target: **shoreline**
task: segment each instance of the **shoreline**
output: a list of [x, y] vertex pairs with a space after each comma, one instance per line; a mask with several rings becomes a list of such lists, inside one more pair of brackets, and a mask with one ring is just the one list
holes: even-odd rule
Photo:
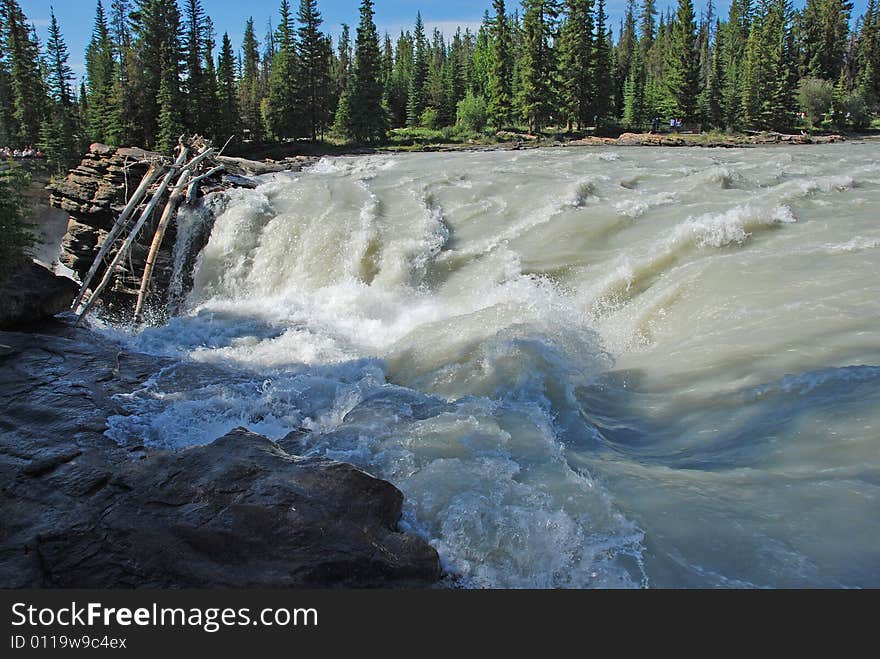
[[349, 145], [342, 146], [329, 143], [293, 143], [270, 145], [248, 145], [237, 150], [234, 155], [248, 160], [281, 165], [290, 164], [300, 167], [325, 157], [369, 155], [388, 153], [444, 153], [530, 150], [544, 148], [609, 147], [737, 148], [751, 148], [765, 146], [802, 146], [879, 140], [880, 134], [846, 134], [808, 135], [768, 132], [751, 135], [745, 134], [719, 135], [714, 133], [690, 134], [662, 133], [658, 134], [626, 132], [617, 137], [583, 137], [572, 139], [508, 133], [509, 138], [496, 142], [445, 142], [379, 145], [374, 147]]

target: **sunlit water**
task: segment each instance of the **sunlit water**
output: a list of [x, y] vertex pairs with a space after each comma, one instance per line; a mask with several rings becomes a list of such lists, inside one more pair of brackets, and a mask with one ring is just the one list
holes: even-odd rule
[[109, 434], [119, 441], [178, 448], [207, 442], [240, 425], [278, 440], [301, 426], [311, 430], [303, 452], [352, 462], [396, 484], [406, 494], [405, 525], [435, 545], [454, 584], [466, 587], [880, 587], [880, 144], [749, 149], [745, 150], [571, 149], [465, 154], [416, 154], [327, 159], [305, 173], [271, 177], [257, 190], [237, 190], [212, 201], [218, 216], [210, 241], [195, 266], [195, 285], [180, 318], [127, 339], [133, 349], [181, 358], [122, 401], [131, 414], [112, 418]]

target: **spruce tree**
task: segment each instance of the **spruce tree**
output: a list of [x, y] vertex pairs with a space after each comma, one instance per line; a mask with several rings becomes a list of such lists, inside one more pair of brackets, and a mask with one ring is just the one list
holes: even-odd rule
[[288, 0], [282, 0], [280, 11], [281, 19], [276, 35], [277, 51], [273, 58], [269, 80], [268, 94], [265, 105], [265, 118], [267, 127], [276, 140], [283, 140], [299, 136], [301, 129], [300, 113], [297, 103], [297, 78], [298, 70], [294, 29], [290, 7]]
[[425, 97], [425, 91], [428, 75], [427, 43], [421, 14], [417, 13], [415, 28], [413, 36], [413, 68], [409, 83], [407, 99], [407, 118], [406, 122], [408, 126], [418, 126], [426, 106]]
[[596, 21], [596, 30], [594, 40], [595, 82], [594, 123], [598, 125], [604, 124], [611, 115], [613, 96], [612, 61], [611, 56], [611, 37], [607, 30], [607, 16], [605, 8], [605, 0], [597, 0]]
[[2, 0], [0, 7], [5, 31], [3, 49], [7, 63], [8, 89], [7, 107], [12, 110], [5, 115], [7, 123], [6, 131], [11, 140], [22, 146], [37, 143], [46, 110], [46, 98], [39, 62], [39, 45], [34, 36], [28, 28], [26, 18], [16, 0]]
[[262, 86], [259, 45], [256, 37], [253, 17], [247, 19], [242, 44], [243, 57], [242, 76], [240, 82], [239, 101], [243, 129], [252, 141], [259, 142], [263, 139], [261, 108], [262, 102]]
[[217, 90], [217, 99], [219, 107], [217, 133], [219, 138], [224, 141], [239, 135], [240, 131], [240, 122], [235, 71], [235, 58], [228, 33], [224, 33], [217, 68], [218, 85]]
[[382, 104], [381, 57], [374, 18], [373, 0], [362, 0], [360, 7], [360, 19], [356, 38], [354, 64], [348, 87], [340, 103], [340, 110], [336, 118], [340, 121], [339, 130], [357, 142], [366, 143], [376, 142], [383, 139], [386, 131], [386, 122], [385, 109]]
[[402, 31], [399, 36], [394, 51], [394, 61], [390, 80], [385, 81], [384, 98], [389, 110], [392, 126], [397, 127], [405, 126], [407, 122], [408, 93], [412, 76], [414, 57], [414, 50], [412, 37], [409, 32]]
[[716, 22], [715, 43], [712, 52], [712, 65], [707, 94], [707, 121], [713, 128], [724, 128], [724, 121], [723, 91], [725, 86], [724, 47], [724, 32], [721, 28], [720, 22]]
[[133, 17], [135, 40], [133, 46], [136, 53], [136, 65], [130, 71], [130, 93], [134, 98], [138, 121], [133, 129], [137, 131], [137, 143], [169, 153], [176, 147], [178, 138], [183, 131], [183, 117], [185, 110], [180, 88], [182, 55], [180, 39], [181, 19], [176, 0], [139, 0], [139, 11]]
[[85, 101], [85, 109], [83, 115], [86, 123], [89, 140], [115, 145], [120, 144], [123, 138], [119, 114], [119, 106], [117, 96], [117, 82], [118, 74], [110, 32], [102, 1], [98, 0], [95, 21], [91, 39], [86, 52], [86, 68], [88, 87], [80, 102]]
[[48, 163], [56, 173], [63, 173], [79, 154], [76, 111], [72, 89], [73, 73], [69, 65], [69, 53], [53, 10], [50, 6], [50, 22], [46, 56], [48, 69], [47, 74], [47, 85], [50, 103], [48, 112], [41, 126], [40, 143], [46, 154]]
[[208, 113], [213, 106], [214, 91], [205, 72], [205, 47], [206, 17], [200, 0], [185, 0], [186, 34], [185, 56], [187, 77], [186, 88], [186, 125], [191, 133], [205, 135], [210, 132]]
[[554, 22], [558, 15], [558, 8], [555, 3], [547, 0], [524, 0], [523, 34], [524, 48], [522, 55], [519, 104], [521, 116], [527, 121], [529, 133], [540, 132], [549, 120], [554, 108], [554, 78], [556, 69], [552, 49], [552, 37], [554, 29]]
[[631, 73], [631, 64], [634, 51], [637, 47], [636, 20], [635, 16], [636, 8], [635, 0], [628, 0], [620, 28], [618, 40], [615, 50], [616, 57], [614, 74], [615, 90], [615, 99], [614, 106], [618, 113], [622, 112], [624, 86]]
[[566, 0], [564, 6], [566, 17], [561, 30], [560, 79], [561, 104], [568, 129], [576, 122], [580, 128], [590, 125], [594, 115], [593, 104], [595, 92], [594, 75], [594, 48], [593, 39], [592, 0]]
[[699, 57], [696, 46], [694, 11], [692, 0], [679, 0], [676, 19], [673, 25], [672, 36], [667, 53], [664, 75], [664, 82], [674, 105], [673, 111], [678, 119], [685, 121], [695, 121], [698, 117], [698, 97], [700, 93], [700, 80]]
[[315, 0], [301, 0], [298, 17], [300, 23], [299, 38], [297, 42], [299, 75], [298, 79], [299, 103], [305, 113], [305, 128], [312, 141], [317, 141], [319, 134], [322, 135], [329, 119], [329, 92], [331, 75], [330, 68], [330, 51], [328, 43], [324, 36], [319, 30], [322, 20]]
[[492, 58], [489, 73], [489, 97], [488, 112], [492, 125], [498, 128], [505, 128], [511, 124], [513, 99], [512, 94], [513, 55], [511, 34], [504, 0], [493, 0], [493, 6], [495, 14], [492, 26]]

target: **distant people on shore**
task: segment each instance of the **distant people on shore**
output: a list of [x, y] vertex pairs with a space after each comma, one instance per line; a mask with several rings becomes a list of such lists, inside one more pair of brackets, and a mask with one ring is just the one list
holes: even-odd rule
[[650, 132], [651, 134], [655, 134], [659, 133], [660, 129], [660, 121], [661, 121], [659, 116], [655, 116], [652, 120]]
[[0, 158], [7, 160], [11, 158], [16, 159], [28, 159], [35, 158], [39, 159], [44, 158], [44, 154], [39, 150], [29, 145], [22, 149], [11, 149], [7, 146], [0, 149]]

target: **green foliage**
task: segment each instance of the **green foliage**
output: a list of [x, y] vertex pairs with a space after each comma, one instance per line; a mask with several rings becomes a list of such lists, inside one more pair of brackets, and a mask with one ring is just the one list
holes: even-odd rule
[[673, 104], [673, 113], [675, 117], [687, 122], [697, 121], [698, 117], [698, 100], [701, 89], [700, 84], [699, 56], [696, 46], [696, 30], [693, 4], [692, 0], [679, 0], [676, 19], [673, 25], [670, 43], [666, 55], [664, 74], [665, 85]]
[[419, 119], [419, 127], [430, 129], [437, 129], [440, 127], [439, 114], [435, 108], [431, 107], [432, 108], [426, 108], [422, 113]]
[[217, 72], [218, 81], [217, 98], [219, 110], [218, 137], [224, 142], [229, 139], [240, 140], [240, 115], [236, 90], [235, 61], [230, 39], [228, 34], [224, 33], [221, 48]]
[[383, 139], [387, 130], [386, 111], [383, 105], [383, 85], [380, 77], [381, 71], [381, 59], [376, 28], [373, 19], [374, 13], [372, 0], [362, 0], [360, 8], [360, 20], [357, 32], [353, 70], [344, 97], [345, 108], [343, 112], [337, 112], [337, 130], [357, 143], [373, 143]]
[[33, 225], [29, 222], [30, 210], [23, 194], [29, 183], [29, 176], [21, 167], [0, 161], [0, 281], [8, 275], [21, 259], [25, 257], [36, 239], [33, 230]]
[[514, 63], [514, 54], [512, 50], [512, 38], [504, 0], [494, 0], [493, 5], [495, 12], [494, 20], [492, 24], [492, 39], [491, 62], [488, 79], [488, 94], [489, 100], [488, 111], [491, 122], [497, 127], [502, 128], [511, 125], [513, 98], [512, 83]]
[[560, 61], [562, 110], [567, 124], [577, 123], [581, 127], [591, 125], [594, 114], [595, 76], [592, 9], [592, 0], [565, 0], [566, 17], [561, 30]]
[[798, 100], [801, 111], [805, 113], [810, 127], [819, 127], [824, 120], [826, 114], [830, 111], [834, 93], [834, 87], [829, 81], [812, 77], [806, 77], [800, 81], [798, 89]]
[[486, 100], [481, 96], [477, 96], [470, 92], [457, 104], [457, 123], [468, 131], [476, 133], [482, 132], [486, 126], [488, 118], [488, 110]]

